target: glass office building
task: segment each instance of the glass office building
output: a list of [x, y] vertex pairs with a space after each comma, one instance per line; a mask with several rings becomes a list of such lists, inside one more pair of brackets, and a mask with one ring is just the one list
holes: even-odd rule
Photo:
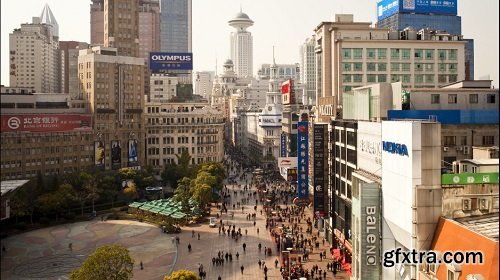
[[454, 15], [446, 15], [424, 14], [415, 14], [397, 13], [393, 15], [383, 19], [377, 22], [376, 26], [382, 28], [388, 28], [400, 31], [407, 27], [413, 27], [416, 31], [423, 29], [428, 28], [432, 30], [441, 30], [453, 35], [458, 35], [462, 34], [461, 27], [461, 17]]
[[161, 0], [160, 5], [161, 14], [160, 15], [160, 50], [163, 52], [191, 52], [192, 48], [192, 0]]

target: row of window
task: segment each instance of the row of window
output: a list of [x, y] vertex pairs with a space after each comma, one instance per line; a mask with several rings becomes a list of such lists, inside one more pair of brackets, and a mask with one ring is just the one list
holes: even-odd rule
[[[446, 147], [461, 146], [467, 146], [467, 136], [443, 136], [443, 143], [442, 145]], [[481, 139], [481, 144], [484, 146], [493, 146], [495, 143], [495, 137], [492, 135], [483, 135]]]
[[[419, 84], [435, 84], [435, 74], [419, 74], [417, 75], [413, 75], [414, 79], [414, 83]], [[363, 83], [363, 78], [365, 74], [342, 74], [342, 83]], [[387, 74], [366, 74], [366, 83], [377, 83], [387, 82]], [[402, 82], [407, 84], [411, 82], [411, 74], [390, 74], [390, 82]], [[440, 83], [447, 83], [456, 82], [459, 76], [454, 74], [448, 75], [439, 74], [441, 75], [437, 75], [438, 81]], [[349, 91], [356, 86], [349, 86]]]
[[[392, 62], [390, 65], [390, 69], [393, 73], [395, 71], [410, 72], [412, 63], [403, 63]], [[362, 72], [364, 69], [362, 62], [357, 62], [353, 63], [342, 63], [342, 67], [343, 71], [353, 71]], [[458, 63], [438, 63], [437, 66], [439, 72], [456, 72], [458, 68]], [[368, 62], [366, 65], [366, 71], [387, 71], [387, 63], [377, 63]], [[414, 63], [414, 71], [420, 71], [433, 72], [435, 63]]]
[[[397, 59], [410, 60], [412, 53], [412, 49], [408, 48], [390, 48], [390, 55], [391, 59]], [[362, 59], [365, 49], [361, 48], [342, 48], [342, 59]], [[413, 57], [417, 60], [434, 60], [436, 49], [413, 49]], [[387, 59], [387, 49], [383, 48], [366, 48], [366, 58], [371, 59]], [[437, 49], [437, 58], [440, 60], [457, 60], [458, 49]]]
[[[448, 104], [457, 104], [458, 99], [458, 95], [456, 94], [447, 94]], [[441, 100], [441, 94], [431, 94], [430, 96], [431, 100], [431, 104], [440, 104]], [[477, 94], [469, 94], [469, 104], [477, 104], [479, 101], [479, 95]], [[495, 104], [496, 102], [496, 95], [494, 94], [487, 94], [486, 97], [486, 102], [489, 104]]]

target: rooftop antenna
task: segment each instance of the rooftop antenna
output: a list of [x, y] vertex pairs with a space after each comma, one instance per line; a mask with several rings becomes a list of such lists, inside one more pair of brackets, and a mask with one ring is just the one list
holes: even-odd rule
[[275, 46], [274, 45], [272, 46], [273, 50], [273, 64], [277, 64], [275, 63], [275, 59], [274, 50]]
[[242, 4], [240, 2], [240, 13], [242, 13]]
[[217, 77], [217, 70], [218, 66], [217, 59], [217, 54], [215, 50], [215, 60], [216, 64], [215, 67], [215, 74]]

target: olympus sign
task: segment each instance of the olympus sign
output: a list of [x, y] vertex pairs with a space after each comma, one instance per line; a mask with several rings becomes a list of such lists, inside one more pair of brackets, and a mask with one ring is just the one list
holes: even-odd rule
[[156, 61], [191, 61], [192, 59], [190, 55], [152, 55], [151, 58], [151, 60]]

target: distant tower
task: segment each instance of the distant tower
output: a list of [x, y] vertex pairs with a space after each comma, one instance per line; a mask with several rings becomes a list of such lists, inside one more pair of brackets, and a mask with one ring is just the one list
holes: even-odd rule
[[[104, 46], [109, 47], [118, 48], [118, 56], [126, 56], [139, 57], [139, 20], [138, 16], [139, 0], [104, 0]], [[128, 24], [124, 24], [124, 19], [127, 19]]]
[[94, 45], [104, 45], [104, 0], [92, 0], [92, 4], [90, 4], [90, 43]]
[[235, 67], [235, 71], [238, 77], [241, 78], [253, 75], [253, 41], [252, 34], [246, 30], [248, 27], [252, 26], [254, 22], [244, 13], [240, 11], [233, 19], [228, 21], [229, 25], [235, 29], [231, 34], [231, 59], [233, 60]]
[[[21, 29], [16, 29], [9, 35], [10, 53], [9, 57], [10, 61], [10, 86], [15, 87], [30, 87], [34, 88], [36, 92], [53, 93], [61, 93], [61, 88], [59, 42], [58, 26], [57, 22], [48, 5], [45, 5], [40, 17], [32, 17], [32, 23], [21, 24]], [[30, 48], [32, 52], [27, 52]]]

